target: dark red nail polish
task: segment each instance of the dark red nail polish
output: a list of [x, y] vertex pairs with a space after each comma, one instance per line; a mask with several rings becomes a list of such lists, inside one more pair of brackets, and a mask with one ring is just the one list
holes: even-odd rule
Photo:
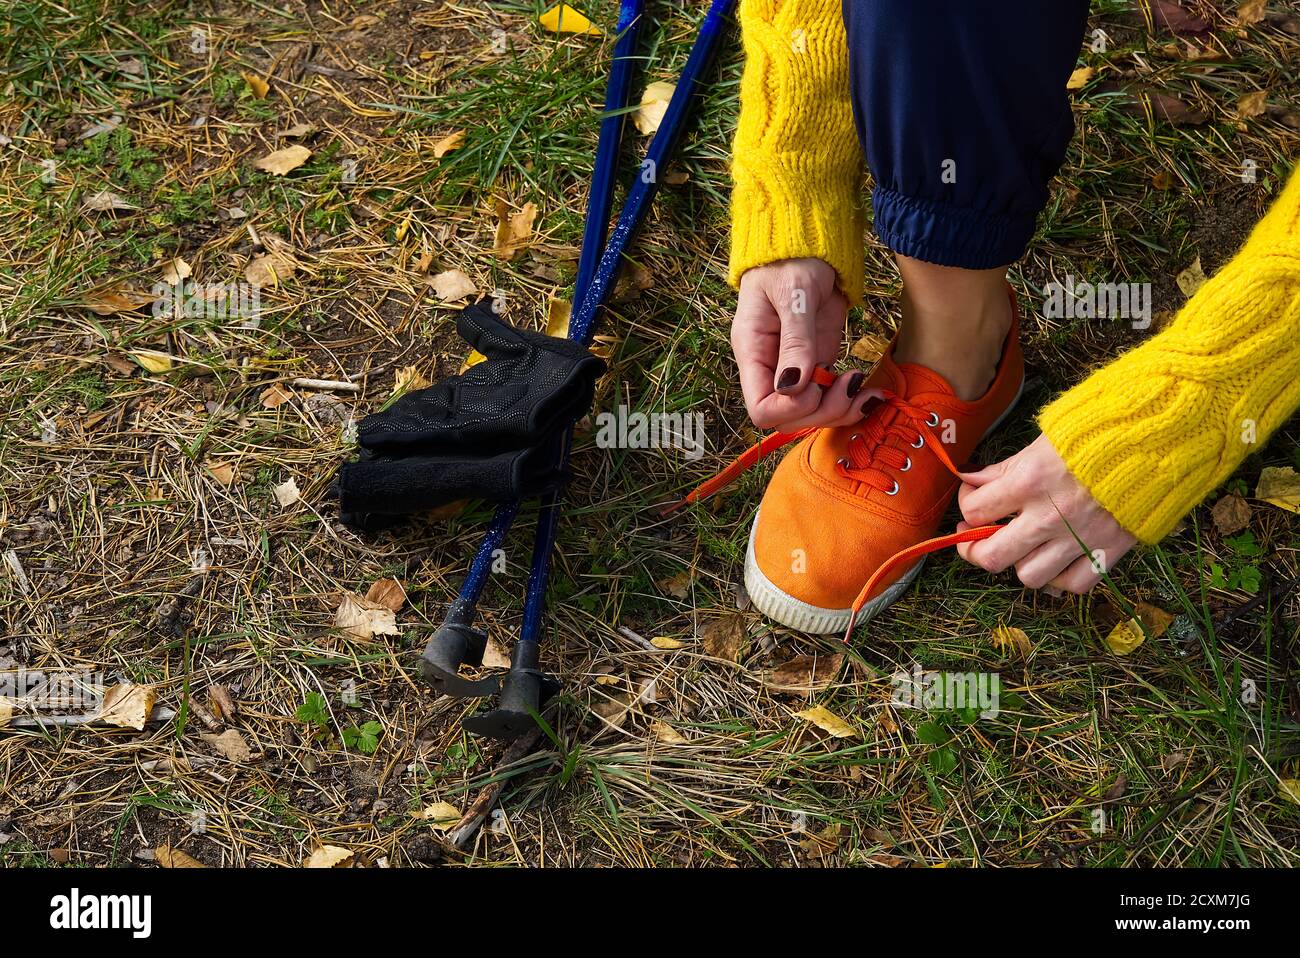
[[800, 369], [796, 367], [787, 367], [781, 374], [777, 384], [777, 390], [787, 389], [797, 384], [801, 377]]
[[853, 398], [859, 393], [865, 381], [865, 374], [858, 372], [852, 375], [847, 386], [847, 394], [848, 398]]

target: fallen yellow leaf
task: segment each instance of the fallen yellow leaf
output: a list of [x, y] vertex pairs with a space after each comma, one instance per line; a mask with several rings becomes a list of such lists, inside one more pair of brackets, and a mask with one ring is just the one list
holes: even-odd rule
[[1084, 66], [1074, 70], [1068, 80], [1066, 86], [1066, 90], [1074, 90], [1079, 89], [1086, 85], [1095, 73], [1094, 67]]
[[168, 845], [156, 847], [154, 854], [155, 860], [160, 867], [167, 868], [207, 868], [208, 866], [197, 860], [180, 849], [175, 849]]
[[440, 158], [450, 151], [460, 148], [463, 144], [466, 136], [466, 130], [458, 130], [439, 139], [432, 145], [432, 151], [435, 158]]
[[322, 845], [312, 853], [305, 865], [308, 868], [332, 868], [337, 867], [352, 858], [354, 854], [352, 850], [330, 845]]
[[995, 647], [1001, 650], [1013, 649], [1018, 651], [1023, 656], [1028, 656], [1032, 649], [1032, 644], [1026, 633], [1020, 628], [1001, 625], [992, 630], [991, 637]]
[[639, 107], [633, 115], [633, 121], [639, 132], [644, 135], [650, 135], [657, 131], [663, 119], [675, 90], [675, 84], [664, 81], [657, 81], [648, 85], [643, 94]]
[[1136, 616], [1145, 627], [1147, 634], [1154, 638], [1158, 638], [1165, 633], [1174, 620], [1174, 616], [1158, 607], [1146, 602], [1139, 602], [1135, 608]]
[[172, 368], [172, 359], [168, 354], [150, 350], [140, 350], [129, 354], [132, 359], [148, 372], [156, 374], [166, 372]]
[[155, 298], [151, 293], [125, 288], [119, 288], [93, 294], [91, 298], [85, 305], [99, 315], [110, 316], [120, 313], [133, 312], [154, 302]]
[[1207, 280], [1202, 268], [1199, 254], [1192, 264], [1177, 275], [1176, 283], [1185, 296], [1191, 297], [1204, 285]]
[[855, 729], [847, 722], [824, 707], [817, 705], [805, 710], [793, 713], [797, 717], [812, 723], [837, 738], [848, 738], [853, 737], [857, 734]]
[[548, 300], [548, 310], [546, 330], [546, 335], [558, 338], [568, 338], [569, 324], [572, 310], [571, 303], [567, 300], [551, 296]]
[[167, 261], [162, 274], [163, 281], [172, 286], [178, 285], [191, 275], [192, 271], [191, 266], [182, 258], [176, 257]]
[[539, 24], [545, 29], [554, 33], [566, 33], [584, 35], [601, 35], [601, 31], [585, 16], [565, 3], [559, 3], [543, 13], [539, 17]]
[[651, 639], [651, 644], [656, 648], [664, 650], [676, 650], [686, 647], [686, 643], [676, 639], [666, 636], [659, 636]]
[[208, 471], [217, 481], [226, 486], [231, 486], [238, 480], [239, 476], [237, 468], [231, 463], [220, 462], [207, 464]]
[[1296, 804], [1300, 804], [1300, 779], [1281, 779], [1279, 782], [1279, 793], [1286, 799]]
[[1244, 0], [1239, 7], [1237, 13], [1237, 19], [1240, 24], [1245, 25], [1255, 24], [1264, 19], [1267, 0]]
[[864, 362], [875, 363], [889, 346], [889, 340], [884, 337], [869, 332], [855, 342], [850, 351], [851, 356]]
[[454, 806], [446, 802], [438, 802], [425, 807], [417, 817], [430, 823], [433, 828], [445, 831], [454, 826], [461, 819], [461, 812]]
[[1249, 118], [1259, 116], [1265, 112], [1267, 91], [1255, 91], [1241, 97], [1237, 102], [1237, 114], [1239, 118]]
[[1131, 618], [1115, 625], [1105, 640], [1108, 647], [1117, 655], [1128, 655], [1141, 645], [1146, 640], [1137, 618]]
[[265, 98], [269, 91], [269, 83], [259, 76], [246, 72], [242, 72], [241, 75], [249, 87], [255, 98], [260, 99]]
[[0, 696], [0, 729], [9, 724], [13, 713], [13, 708], [11, 700], [6, 697]]
[[1267, 467], [1262, 470], [1255, 492], [1255, 497], [1293, 513], [1300, 513], [1300, 477], [1292, 467]]
[[419, 371], [416, 366], [405, 366], [396, 373], [392, 393], [394, 397], [403, 395], [409, 392], [420, 390], [429, 386], [429, 382]]

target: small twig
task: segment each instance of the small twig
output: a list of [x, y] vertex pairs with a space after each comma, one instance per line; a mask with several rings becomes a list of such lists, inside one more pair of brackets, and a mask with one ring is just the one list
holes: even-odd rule
[[345, 381], [302, 378], [295, 378], [291, 383], [294, 387], [312, 389], [353, 392], [351, 393], [359, 393], [361, 388], [358, 384]]
[[[449, 835], [449, 843], [462, 850], [467, 847], [485, 820], [500, 794], [507, 780], [502, 776], [482, 790]], [[523, 758], [535, 747], [542, 734], [540, 727], [535, 727], [532, 731], [515, 740], [506, 750], [494, 771], [498, 774]]]

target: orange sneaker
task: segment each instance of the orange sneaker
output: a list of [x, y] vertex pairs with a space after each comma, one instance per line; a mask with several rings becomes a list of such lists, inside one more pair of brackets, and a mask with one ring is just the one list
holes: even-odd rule
[[745, 564], [745, 584], [754, 605], [767, 616], [791, 628], [813, 633], [838, 633], [867, 620], [897, 600], [919, 572], [926, 553], [955, 543], [987, 537], [999, 527], [989, 526], [933, 538], [959, 484], [956, 463], [965, 463], [983, 437], [998, 426], [1019, 399], [1025, 375], [1018, 339], [1018, 313], [1012, 293], [1013, 320], [994, 379], [984, 396], [972, 403], [958, 399], [941, 375], [916, 364], [895, 364], [891, 349], [879, 360], [864, 386], [885, 390], [858, 425], [770, 435], [682, 502], [696, 501], [721, 488], [768, 453], [792, 441], [803, 439], [781, 462], [767, 488], [751, 530]]

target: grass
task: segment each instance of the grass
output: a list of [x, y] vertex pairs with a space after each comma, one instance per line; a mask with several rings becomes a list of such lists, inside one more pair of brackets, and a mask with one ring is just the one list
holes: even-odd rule
[[[139, 863], [169, 844], [211, 865], [299, 864], [323, 843], [350, 849], [353, 863], [719, 865], [1296, 865], [1300, 808], [1279, 796], [1278, 778], [1300, 778], [1295, 516], [1253, 501], [1248, 537], [1218, 533], [1205, 506], [1159, 546], [1136, 551], [1092, 597], [1052, 600], [941, 554], [901, 602], [859, 631], [852, 647], [778, 628], [748, 609], [739, 582], [747, 529], [770, 464], [707, 504], [665, 521], [651, 512], [754, 441], [734, 382], [726, 330], [735, 298], [725, 284], [727, 171], [742, 59], [733, 41], [632, 256], [651, 283], [616, 297], [603, 341], [614, 372], [601, 385], [597, 408], [702, 412], [710, 451], [695, 462], [669, 450], [597, 450], [592, 429], [580, 433], [547, 614], [547, 663], [565, 683], [535, 749], [504, 762], [501, 746], [465, 735], [458, 723], [475, 705], [432, 697], [417, 680], [412, 658], [440, 621], [491, 510], [479, 504], [381, 536], [359, 537], [339, 524], [325, 493], [334, 468], [354, 453], [345, 423], [385, 404], [405, 369], [431, 379], [456, 371], [465, 351], [425, 275], [460, 268], [484, 291], [504, 291], [512, 318], [541, 327], [549, 297], [570, 294], [610, 40], [545, 36], [533, 26], [542, 3], [458, 4], [395, 0], [307, 11], [301, 2], [209, 8], [185, 3], [18, 0], [0, 32], [0, 62], [12, 87], [0, 114], [0, 539], [29, 577], [30, 592], [0, 574], [0, 664], [53, 669], [93, 668], [154, 687], [168, 717], [137, 732], [94, 725], [0, 733], [0, 863], [17, 865]], [[1126, 2], [1093, 4], [1107, 47], [1080, 54], [1094, 76], [1073, 96], [1078, 130], [1031, 249], [1012, 275], [1030, 309], [1023, 334], [1032, 377], [1021, 410], [980, 452], [990, 462], [1034, 438], [1033, 409], [1144, 334], [1112, 321], [1046, 319], [1038, 308], [1047, 282], [1066, 276], [1153, 283], [1158, 311], [1182, 303], [1174, 277], [1199, 255], [1208, 273], [1224, 262], [1268, 203], [1296, 152], [1296, 42], [1292, 15], [1191, 40], [1148, 30]], [[176, 255], [201, 283], [238, 283], [250, 258], [281, 243], [299, 269], [263, 295], [261, 325], [86, 307], [109, 291], [150, 290]], [[997, 717], [891, 705], [894, 674], [912, 668], [998, 674], [1004, 699]], [[481, 607], [490, 633], [505, 644], [518, 627], [535, 507], [526, 507]], [[362, 639], [334, 627], [339, 599], [387, 576], [406, 587], [398, 635]], [[685, 59], [699, 4], [669, 3], [651, 27], [641, 81], [673, 78]], [[847, 339], [893, 327], [898, 281], [884, 248], [867, 236], [868, 302], [851, 316]], [[464, 809], [490, 786], [502, 812], [463, 849], [415, 813], [439, 801]], [[1102, 641], [1125, 610], [1141, 600], [1175, 616], [1168, 630], [1121, 658]], [[496, 200], [540, 208], [530, 248], [509, 262], [492, 253]], [[842, 654], [843, 668], [807, 695], [774, 688], [773, 672], [796, 657]], [[1246, 461], [1224, 490], [1249, 495], [1262, 467], [1298, 462], [1294, 421]], [[1207, 114], [1200, 125], [1161, 120], [1123, 92], [1137, 82]], [[737, 662], [704, 654], [701, 635], [738, 621], [745, 648]], [[294, 142], [313, 155], [284, 178], [257, 171], [253, 161]], [[851, 722], [853, 737], [833, 739], [793, 714], [817, 703]], [[91, 213], [82, 200], [101, 189], [120, 193], [134, 209]], [[231, 762], [210, 737], [234, 729], [253, 757]], [[352, 381], [359, 392], [320, 392], [292, 385], [296, 377]], [[1266, 113], [1238, 119], [1238, 97], [1268, 90]], [[1003, 649], [990, 636], [1001, 625], [1024, 630], [1026, 646]], [[303, 498], [281, 509], [272, 489], [292, 477]], [[170, 370], [139, 368], [141, 349], [173, 357]], [[462, 128], [464, 144], [436, 161], [433, 144]], [[1240, 182], [1242, 159], [1255, 161], [1257, 183]], [[624, 153], [629, 171], [644, 142], [633, 136]]]

